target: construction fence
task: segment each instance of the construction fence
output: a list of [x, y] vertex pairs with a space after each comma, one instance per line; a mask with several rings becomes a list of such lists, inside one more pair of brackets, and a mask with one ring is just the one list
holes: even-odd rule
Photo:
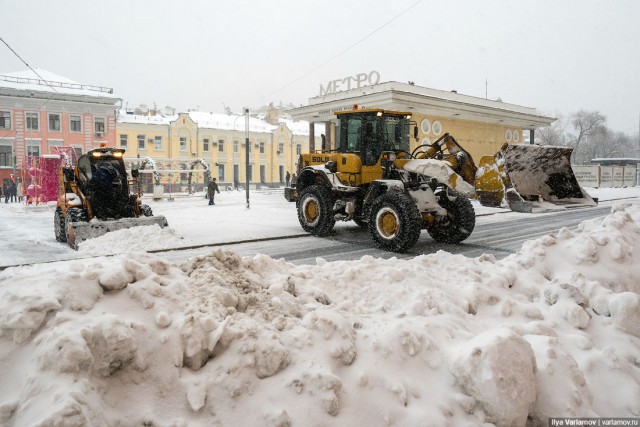
[[640, 179], [639, 175], [640, 171], [637, 165], [633, 166], [610, 166], [588, 165], [573, 165], [572, 168], [579, 184], [584, 187], [601, 188], [614, 188], [638, 186]]

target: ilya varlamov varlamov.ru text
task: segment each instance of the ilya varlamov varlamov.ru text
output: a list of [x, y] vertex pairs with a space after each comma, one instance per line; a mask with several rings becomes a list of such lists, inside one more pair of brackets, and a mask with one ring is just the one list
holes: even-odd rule
[[549, 418], [549, 426], [552, 427], [577, 426], [598, 426], [596, 427], [605, 426], [640, 426], [640, 418]]

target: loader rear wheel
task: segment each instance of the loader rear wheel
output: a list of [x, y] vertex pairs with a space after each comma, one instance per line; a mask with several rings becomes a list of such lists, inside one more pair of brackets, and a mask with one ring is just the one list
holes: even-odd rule
[[380, 248], [384, 250], [396, 252], [403, 252], [414, 246], [418, 240], [421, 232], [421, 217], [418, 209], [414, 201], [409, 195], [402, 193], [388, 193], [380, 195], [371, 205], [368, 225], [370, 233], [376, 245]]
[[456, 197], [452, 201], [448, 198], [439, 202], [447, 211], [447, 217], [440, 220], [427, 229], [430, 236], [438, 242], [445, 243], [457, 243], [461, 242], [470, 236], [475, 226], [475, 213], [472, 204], [468, 198], [456, 192], [449, 190], [449, 195]]
[[57, 206], [54, 216], [54, 229], [56, 240], [59, 242], [66, 242], [67, 240], [66, 223], [64, 215], [61, 208]]
[[141, 214], [146, 217], [150, 217], [154, 215], [153, 214], [152, 210], [148, 205], [144, 204], [143, 203], [140, 207]]
[[319, 185], [312, 185], [303, 189], [300, 194], [297, 204], [299, 222], [304, 230], [314, 235], [323, 236], [328, 234], [332, 229], [335, 224], [335, 219], [333, 215], [333, 196], [329, 188]]

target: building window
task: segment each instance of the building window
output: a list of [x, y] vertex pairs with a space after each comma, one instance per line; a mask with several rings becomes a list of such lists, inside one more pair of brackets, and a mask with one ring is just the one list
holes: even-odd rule
[[297, 144], [296, 147], [296, 155], [301, 155], [301, 148], [302, 148], [300, 144]]
[[278, 146], [278, 154], [284, 154], [284, 143], [279, 143]]
[[39, 113], [27, 112], [26, 115], [26, 129], [29, 131], [39, 131]]
[[56, 113], [49, 113], [48, 116], [48, 130], [51, 131], [60, 132], [61, 130], [61, 115]]
[[431, 122], [427, 119], [426, 118], [421, 121], [421, 129], [424, 134], [428, 134], [431, 130]]
[[220, 181], [224, 181], [225, 177], [225, 165], [221, 164], [219, 165], [218, 166], [218, 178]]
[[10, 111], [0, 111], [0, 129], [11, 129], [11, 115]]
[[0, 167], [9, 167], [13, 166], [12, 161], [12, 146], [10, 145], [0, 145]]
[[180, 151], [186, 151], [187, 145], [186, 137], [180, 137]]
[[59, 154], [59, 151], [54, 147], [62, 147], [64, 141], [60, 139], [52, 139], [47, 141], [48, 143], [48, 154]]
[[120, 134], [120, 147], [126, 149], [128, 145], [128, 135], [124, 134]]
[[265, 144], [264, 142], [260, 142], [259, 145], [260, 154], [264, 154], [265, 152]]
[[238, 153], [238, 141], [234, 141], [233, 144], [233, 151], [234, 153]]
[[137, 135], [137, 139], [138, 147], [139, 150], [144, 150], [145, 148], [145, 142], [146, 136], [144, 135]]
[[38, 144], [32, 143], [28, 143], [27, 147], [26, 145], [27, 156], [39, 157], [40, 155], [40, 145]]
[[210, 139], [206, 138], [204, 139], [203, 140], [203, 151], [205, 152], [209, 152], [209, 140]]
[[105, 119], [100, 117], [95, 117], [94, 120], [94, 128], [96, 133], [105, 133], [105, 128], [106, 130], [105, 123]]
[[261, 183], [265, 183], [266, 181], [266, 165], [260, 165], [260, 181]]
[[163, 145], [162, 136], [155, 136], [154, 139], [154, 147], [155, 151], [162, 151], [163, 149]]
[[82, 147], [76, 146], [73, 147], [73, 148], [76, 154], [76, 158], [79, 158], [82, 154]]
[[81, 116], [75, 115], [71, 115], [69, 116], [70, 124], [70, 132], [81, 132], [82, 130], [81, 120]]
[[249, 165], [248, 170], [249, 181], [252, 182], [253, 180], [253, 165]]
[[432, 123], [432, 127], [431, 129], [434, 135], [438, 136], [441, 134], [442, 130], [442, 126], [440, 122], [441, 121], [435, 121]]
[[218, 139], [218, 148], [219, 152], [224, 152], [224, 140], [220, 139], [219, 141]]

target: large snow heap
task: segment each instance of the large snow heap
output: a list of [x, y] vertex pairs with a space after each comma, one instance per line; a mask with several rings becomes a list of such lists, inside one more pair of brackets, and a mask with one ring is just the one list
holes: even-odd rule
[[316, 266], [299, 266], [260, 255], [242, 258], [232, 252], [215, 251], [178, 266], [141, 251], [121, 256], [8, 269], [0, 275], [0, 426], [103, 426], [132, 425], [160, 426], [419, 425], [448, 426], [490, 423], [502, 426], [546, 425], [548, 417], [640, 416], [640, 206], [618, 204], [607, 217], [582, 223], [576, 230], [562, 229], [559, 233], [528, 242], [518, 253], [499, 261], [488, 255], [472, 259], [443, 252], [407, 260], [363, 258], [357, 261], [328, 263], [319, 258]]

